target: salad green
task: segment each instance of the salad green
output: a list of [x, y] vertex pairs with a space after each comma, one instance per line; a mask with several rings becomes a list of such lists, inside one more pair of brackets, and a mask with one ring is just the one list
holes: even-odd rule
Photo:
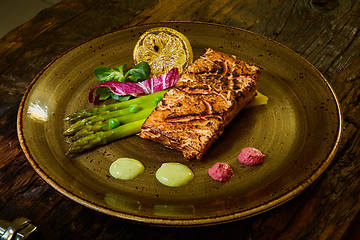
[[[96, 77], [100, 80], [100, 83], [102, 83], [110, 81], [125, 82], [127, 81], [136, 82], [150, 78], [150, 67], [148, 63], [144, 62], [140, 62], [132, 68], [126, 72], [127, 65], [126, 64], [118, 66], [113, 68], [107, 67], [102, 66], [95, 68], [94, 73]], [[98, 100], [103, 101], [111, 97], [112, 99], [120, 101], [125, 101], [130, 99], [131, 95], [127, 95], [121, 96], [113, 93], [110, 89], [104, 87], [100, 87], [96, 89], [96, 95], [98, 96]]]

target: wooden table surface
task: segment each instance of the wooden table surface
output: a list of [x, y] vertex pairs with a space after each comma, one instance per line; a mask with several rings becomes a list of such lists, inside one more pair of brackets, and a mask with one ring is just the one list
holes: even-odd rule
[[[11, 220], [20, 216], [29, 217], [39, 228], [35, 239], [184, 239], [194, 237], [208, 239], [218, 238], [223, 239], [357, 239], [360, 204], [360, 36], [360, 1], [356, 0], [236, 0], [168, 0], [64, 0], [58, 4], [42, 11], [34, 18], [10, 32], [0, 40], [0, 218]], [[240, 221], [209, 227], [187, 228], [163, 228], [134, 223], [100, 213], [82, 206], [62, 196], [39, 177], [28, 163], [20, 147], [16, 130], [16, 119], [19, 103], [27, 87], [37, 73], [55, 57], [70, 48], [90, 39], [114, 30], [138, 24], [170, 20], [194, 20], [219, 23], [242, 28], [261, 34], [284, 44], [306, 58], [323, 73], [334, 89], [341, 103], [344, 120], [344, 132], [339, 151], [330, 166], [320, 178], [299, 196], [287, 203], [268, 212]]]

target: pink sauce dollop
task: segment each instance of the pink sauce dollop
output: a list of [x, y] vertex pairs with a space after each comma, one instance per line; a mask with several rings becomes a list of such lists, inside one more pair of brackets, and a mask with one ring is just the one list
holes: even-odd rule
[[222, 162], [217, 162], [214, 166], [208, 169], [208, 173], [211, 178], [217, 181], [221, 182], [225, 182], [229, 180], [234, 174], [232, 169], [229, 164]]
[[263, 163], [264, 159], [265, 159], [266, 155], [264, 154], [259, 150], [255, 148], [251, 147], [247, 147], [243, 149], [242, 150], [238, 156], [238, 161], [241, 163], [248, 165], [257, 165]]

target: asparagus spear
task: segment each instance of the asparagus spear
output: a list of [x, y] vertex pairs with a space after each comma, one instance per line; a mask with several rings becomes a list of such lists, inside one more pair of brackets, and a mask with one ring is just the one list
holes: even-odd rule
[[[107, 121], [100, 121], [93, 124], [89, 124], [85, 125], [80, 129], [76, 132], [72, 139], [72, 140], [76, 140], [82, 137], [84, 137], [99, 131], [106, 131], [111, 129], [109, 125], [109, 120], [105, 120]], [[138, 112], [130, 114], [120, 116], [115, 118], [121, 125], [129, 123], [135, 121], [143, 119], [145, 119], [148, 117], [155, 106], [155, 104], [154, 103], [154, 107], [149, 107], [142, 109]], [[70, 133], [71, 132], [68, 128], [64, 134]]]
[[72, 123], [79, 121], [81, 119], [87, 118], [93, 116], [99, 116], [108, 114], [109, 112], [126, 108], [133, 104], [137, 104], [141, 106], [142, 105], [148, 102], [152, 102], [158, 97], [162, 97], [168, 89], [164, 89], [166, 90], [159, 91], [152, 94], [150, 94], [136, 98], [126, 101], [107, 105], [103, 105], [99, 107], [88, 109], [80, 110], [66, 117], [64, 120], [69, 122]]
[[79, 139], [70, 145], [68, 152], [68, 154], [73, 153], [85, 151], [93, 148], [100, 145], [104, 145], [115, 140], [128, 136], [138, 133], [145, 119], [139, 120], [122, 125], [114, 129], [103, 131], [98, 132]]
[[114, 111], [104, 114], [92, 116], [86, 118], [78, 121], [73, 124], [67, 129], [65, 130], [64, 135], [72, 135], [80, 130], [84, 127], [91, 125], [96, 125], [97, 123], [101, 123], [109, 119], [118, 117], [119, 116], [126, 116], [132, 113], [126, 108], [127, 109], [123, 109]]

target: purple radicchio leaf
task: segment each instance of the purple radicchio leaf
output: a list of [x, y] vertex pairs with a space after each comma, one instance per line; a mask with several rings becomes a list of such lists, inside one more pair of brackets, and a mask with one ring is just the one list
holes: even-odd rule
[[94, 99], [94, 92], [96, 88], [100, 87], [104, 87], [110, 89], [114, 94], [122, 96], [123, 95], [128, 95], [139, 96], [156, 92], [171, 87], [175, 85], [179, 78], [178, 68], [172, 68], [168, 73], [139, 82], [136, 83], [132, 82], [128, 82], [108, 81], [101, 83], [95, 86], [90, 90], [89, 94], [88, 99], [91, 104], [96, 101], [97, 97], [96, 95]]
[[179, 73], [177, 68], [172, 68], [167, 74], [163, 74], [157, 77], [154, 77], [138, 83], [144, 90], [146, 94], [150, 94], [171, 87], [175, 85], [179, 78]]

